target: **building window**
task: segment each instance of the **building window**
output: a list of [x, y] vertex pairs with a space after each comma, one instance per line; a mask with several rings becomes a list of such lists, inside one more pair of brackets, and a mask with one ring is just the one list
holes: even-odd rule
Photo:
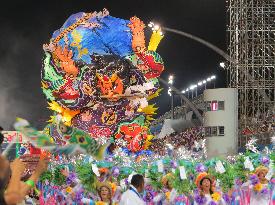
[[207, 127], [203, 128], [205, 129], [205, 137], [221, 136], [224, 136], [224, 126], [217, 126], [219, 127], [215, 126], [210, 126], [212, 127]]
[[224, 110], [224, 101], [219, 101], [218, 104], [218, 110]]
[[206, 111], [211, 111], [211, 101], [207, 101], [206, 104]]
[[217, 127], [211, 127], [211, 136], [217, 136]]
[[218, 129], [219, 130], [218, 135], [220, 136], [224, 136], [224, 126], [219, 126]]
[[211, 135], [211, 127], [205, 127], [205, 135], [206, 137], [210, 137]]
[[215, 111], [224, 110], [224, 101], [220, 101], [214, 100], [212, 101], [206, 101], [206, 111]]

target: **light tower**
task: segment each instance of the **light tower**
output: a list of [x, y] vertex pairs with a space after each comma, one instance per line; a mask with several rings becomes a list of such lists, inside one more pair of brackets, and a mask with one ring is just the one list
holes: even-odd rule
[[[228, 86], [234, 88], [238, 88], [238, 95], [239, 107], [238, 111], [239, 119], [240, 131], [249, 126], [249, 127], [256, 131], [260, 125], [265, 121], [268, 122], [267, 113], [273, 110], [275, 104], [274, 100], [275, 88], [275, 74], [274, 70], [275, 62], [275, 28], [274, 15], [275, 5], [274, 0], [228, 0], [228, 16], [229, 20], [227, 29], [228, 33], [228, 49], [230, 56], [236, 62], [229, 62], [227, 70], [228, 71], [229, 79]], [[224, 66], [225, 64], [220, 65]]]

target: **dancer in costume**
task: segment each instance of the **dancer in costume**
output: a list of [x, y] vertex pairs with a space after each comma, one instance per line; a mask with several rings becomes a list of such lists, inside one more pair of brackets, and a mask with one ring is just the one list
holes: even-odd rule
[[177, 194], [175, 188], [174, 190], [172, 186], [172, 182], [174, 178], [174, 176], [170, 173], [169, 173], [164, 176], [163, 176], [161, 181], [163, 186], [163, 190], [162, 193], [160, 193], [153, 199], [154, 203], [159, 204], [166, 205], [173, 204], [174, 199], [176, 198]]
[[275, 203], [275, 178], [272, 178], [270, 181], [270, 186], [271, 184], [270, 188], [271, 186], [271, 195], [270, 204], [274, 205]]
[[96, 205], [117, 205], [118, 203], [119, 202], [114, 199], [114, 194], [116, 190], [116, 186], [112, 183], [107, 181], [105, 182], [98, 183], [98, 192], [99, 198], [100, 200], [96, 202]]
[[194, 205], [213, 205], [211, 204], [220, 205], [224, 205], [226, 204], [222, 197], [222, 193], [218, 192], [215, 191], [215, 182], [213, 178], [205, 172], [201, 172], [197, 177], [195, 182], [198, 189], [194, 193]]
[[269, 181], [265, 178], [269, 170], [267, 167], [263, 166], [258, 166], [260, 167], [257, 167], [254, 174], [250, 175], [249, 180], [249, 181], [243, 184], [244, 191], [247, 187], [248, 191], [248, 193], [250, 196], [250, 205], [269, 205], [271, 200], [271, 191], [268, 182]]

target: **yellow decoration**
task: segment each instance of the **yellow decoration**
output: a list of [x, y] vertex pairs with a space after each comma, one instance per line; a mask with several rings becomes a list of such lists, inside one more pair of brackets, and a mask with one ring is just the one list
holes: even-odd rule
[[138, 111], [138, 112], [142, 112], [146, 114], [146, 120], [149, 124], [149, 122], [154, 120], [155, 119], [151, 116], [157, 114], [155, 111], [156, 111], [159, 109], [154, 106], [156, 105], [148, 105], [148, 106], [140, 110], [139, 108]]
[[48, 85], [42, 81], [42, 88], [46, 88], [44, 89], [48, 88]]
[[80, 44], [82, 40], [82, 36], [81, 33], [80, 33], [75, 30], [73, 30], [73, 33], [72, 31], [71, 35], [73, 39], [73, 42], [71, 44], [72, 47], [76, 47], [78, 51], [78, 58], [81, 58], [83, 54], [84, 55], [88, 54], [88, 49], [86, 48], [82, 48], [82, 46]]
[[66, 188], [66, 192], [69, 193], [71, 193], [73, 189], [69, 186], [69, 187]]
[[158, 31], [153, 31], [153, 32], [150, 39], [148, 47], [149, 52], [150, 51], [156, 51], [157, 48], [160, 42], [164, 36], [162, 34], [160, 30], [156, 30]]
[[[57, 103], [58, 102], [53, 101], [49, 103], [48, 102], [49, 106], [48, 108], [60, 114], [61, 114], [62, 118], [62, 122], [63, 121], [65, 125], [69, 126], [71, 125], [71, 121], [74, 116], [80, 113], [80, 110], [71, 110], [67, 108], [64, 108]], [[51, 118], [48, 122], [52, 122], [54, 121], [54, 117], [52, 115]]]
[[94, 204], [97, 205], [106, 205], [106, 203], [102, 201], [98, 201]]
[[170, 201], [170, 198], [171, 192], [166, 192], [165, 194], [167, 201]]
[[162, 91], [162, 87], [161, 89], [159, 89], [153, 94], [148, 96], [147, 99], [148, 101], [155, 98], [159, 96], [161, 91]]
[[159, 109], [155, 107], [155, 104], [152, 105], [148, 105], [148, 106], [143, 108], [142, 111], [144, 113], [147, 115], [154, 115], [158, 113], [154, 112], [158, 110]]
[[146, 118], [147, 121], [150, 122], [148, 121], [153, 121], [155, 119], [149, 115], [147, 115]]
[[55, 116], [50, 116], [50, 118], [47, 122], [51, 123], [55, 121]]
[[79, 53], [78, 54], [78, 58], [81, 58], [83, 54], [84, 55], [88, 54], [88, 49], [86, 48], [82, 49], [78, 49]]
[[115, 192], [117, 188], [116, 184], [114, 183], [110, 183], [112, 191], [112, 193], [116, 193]]
[[220, 201], [221, 197], [221, 194], [217, 192], [214, 192], [211, 196], [213, 200], [217, 202]]
[[48, 108], [56, 112], [60, 113], [64, 110], [63, 109], [57, 102], [53, 101], [48, 103], [49, 107]]
[[261, 183], [259, 183], [255, 185], [254, 188], [255, 191], [260, 192], [262, 190], [263, 186]]
[[104, 111], [101, 118], [102, 123], [106, 124], [107, 125], [111, 125], [115, 124], [117, 120], [117, 116], [116, 112], [110, 112], [112, 113]]
[[152, 135], [147, 135], [147, 139], [146, 139], [144, 148], [145, 150], [149, 148], [149, 147], [152, 143], [151, 140], [155, 137]]
[[73, 30], [71, 34], [71, 35], [73, 39], [73, 43], [72, 41], [71, 46], [75, 47], [79, 46], [79, 44], [82, 40], [82, 36], [78, 31], [74, 30]]

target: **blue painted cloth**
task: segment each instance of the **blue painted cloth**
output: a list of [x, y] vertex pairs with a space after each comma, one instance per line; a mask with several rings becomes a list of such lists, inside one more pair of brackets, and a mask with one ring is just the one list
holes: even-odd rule
[[[110, 16], [106, 16], [101, 18], [97, 17], [90, 18], [88, 22], [98, 23], [101, 27], [93, 28], [87, 28], [81, 25], [79, 26], [71, 32], [67, 34], [67, 38], [69, 43], [69, 49], [73, 51], [74, 54], [73, 57], [74, 60], [82, 60], [87, 63], [91, 63], [91, 59], [90, 55], [97, 54], [102, 55], [106, 55], [110, 54], [117, 55], [121, 57], [125, 57], [130, 55], [133, 53], [132, 46], [132, 34], [130, 29], [127, 25], [131, 22], [128, 20], [121, 19]], [[70, 16], [60, 29], [55, 31], [52, 37], [53, 38], [57, 37], [62, 31], [74, 23], [85, 13], [80, 12]], [[78, 46], [75, 46], [73, 37], [72, 32], [75, 32], [81, 36], [81, 40]], [[64, 38], [59, 41], [58, 45], [64, 47], [65, 43]], [[83, 55], [79, 53], [83, 49], [88, 49], [88, 53]]]

